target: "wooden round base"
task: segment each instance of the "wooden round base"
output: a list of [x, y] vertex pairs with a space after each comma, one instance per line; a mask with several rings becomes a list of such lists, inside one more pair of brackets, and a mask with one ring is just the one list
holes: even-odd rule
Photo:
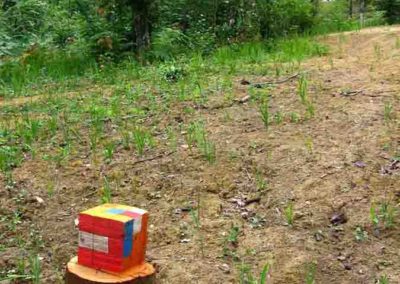
[[77, 263], [77, 257], [75, 257], [67, 264], [66, 275], [66, 284], [102, 284], [106, 283], [121, 284], [155, 284], [155, 269], [151, 264], [145, 263], [143, 265], [131, 268], [119, 274], [112, 274], [101, 271], [83, 266]]

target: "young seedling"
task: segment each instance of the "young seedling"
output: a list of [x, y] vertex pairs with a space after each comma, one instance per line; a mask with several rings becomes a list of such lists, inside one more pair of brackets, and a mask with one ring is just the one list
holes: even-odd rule
[[307, 265], [307, 271], [305, 281], [306, 284], [316, 284], [315, 279], [317, 268], [317, 263], [313, 262]]
[[378, 214], [375, 204], [376, 203], [372, 203], [370, 207], [370, 219], [372, 224], [375, 230], [376, 228], [377, 230], [379, 223], [379, 218]]
[[268, 99], [264, 99], [261, 103], [259, 109], [261, 116], [263, 122], [266, 129], [268, 130], [270, 123], [269, 105]]
[[311, 100], [308, 100], [306, 104], [306, 108], [308, 116], [308, 118], [312, 119], [315, 115], [315, 107]]
[[300, 119], [298, 114], [294, 112], [291, 112], [290, 115], [290, 120], [292, 123], [296, 123], [299, 122]]
[[378, 280], [377, 284], [389, 284], [389, 280], [387, 276], [388, 275], [382, 275]]
[[384, 106], [384, 119], [386, 123], [390, 123], [388, 122], [393, 119], [393, 106], [390, 102], [386, 102]]
[[104, 157], [107, 163], [110, 163], [113, 157], [116, 146], [115, 143], [111, 142], [106, 144], [103, 153]]
[[191, 148], [194, 144], [199, 148], [202, 155], [209, 163], [214, 163], [216, 160], [216, 148], [214, 143], [208, 139], [206, 131], [203, 122], [199, 121], [190, 124], [187, 129], [186, 141]]
[[390, 204], [386, 201], [385, 201], [381, 204], [380, 209], [380, 216], [378, 217], [381, 217], [385, 227], [386, 228], [388, 229], [393, 228], [394, 224], [395, 216], [397, 212], [395, 207]]
[[382, 48], [380, 44], [379, 43], [375, 43], [374, 46], [374, 52], [377, 59], [378, 60], [380, 60], [382, 56]]
[[355, 236], [356, 241], [359, 242], [363, 242], [368, 239], [368, 234], [362, 227], [358, 226], [357, 227], [354, 234]]
[[277, 124], [281, 124], [283, 121], [283, 116], [281, 112], [279, 111], [277, 111], [274, 116], [275, 123]]
[[266, 190], [268, 185], [260, 170], [257, 169], [255, 178], [257, 190], [261, 192]]
[[299, 80], [298, 83], [298, 94], [300, 98], [300, 100], [303, 105], [307, 105], [308, 101], [308, 81], [305, 75], [301, 75]]
[[41, 269], [40, 260], [38, 256], [36, 255], [37, 256], [32, 256], [30, 259], [30, 267], [31, 271], [32, 279], [33, 284], [40, 284], [41, 280], [40, 281]]
[[131, 133], [127, 131], [123, 131], [122, 134], [122, 145], [125, 150], [129, 150], [130, 149], [131, 139]]
[[286, 224], [290, 226], [293, 226], [294, 222], [294, 207], [292, 202], [290, 202], [284, 210], [284, 213]]
[[253, 275], [252, 268], [251, 270], [250, 266], [242, 262], [239, 267], [239, 283], [242, 284], [267, 284], [267, 282], [270, 276], [271, 265], [270, 264], [266, 264], [263, 268], [259, 276], [259, 277]]
[[133, 141], [136, 150], [139, 156], [143, 155], [144, 151], [146, 146], [151, 146], [153, 145], [153, 141], [151, 136], [150, 133], [141, 128], [137, 128], [139, 127], [135, 128], [132, 134], [133, 134]]
[[112, 192], [110, 184], [106, 176], [105, 178], [104, 176], [103, 181], [103, 186], [101, 190], [101, 203], [105, 204], [106, 203], [111, 203], [112, 197]]
[[177, 147], [177, 138], [176, 133], [175, 133], [173, 128], [169, 126], [166, 130], [167, 130], [168, 146], [172, 149], [170, 150], [175, 150]]
[[307, 150], [307, 151], [311, 156], [313, 153], [314, 149], [314, 145], [312, 137], [307, 137], [305, 140], [305, 146]]

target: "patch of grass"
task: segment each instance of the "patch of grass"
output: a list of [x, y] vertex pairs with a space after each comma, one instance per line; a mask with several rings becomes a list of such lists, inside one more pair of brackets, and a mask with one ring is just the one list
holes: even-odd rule
[[239, 283], [242, 284], [267, 284], [267, 282], [271, 268], [271, 264], [266, 264], [263, 268], [259, 275], [260, 276], [254, 276], [252, 270], [250, 266], [244, 263], [241, 263], [239, 267]]
[[133, 141], [133, 143], [137, 152], [140, 156], [144, 154], [145, 148], [147, 146], [151, 147], [155, 144], [154, 143], [153, 139], [150, 133], [146, 130], [142, 128], [138, 127], [136, 127], [132, 133]]
[[216, 149], [215, 145], [212, 141], [208, 139], [207, 133], [205, 129], [203, 121], [192, 122], [189, 126], [188, 125], [186, 139], [189, 147], [196, 145], [199, 149], [205, 159], [210, 163], [214, 163], [216, 160]]

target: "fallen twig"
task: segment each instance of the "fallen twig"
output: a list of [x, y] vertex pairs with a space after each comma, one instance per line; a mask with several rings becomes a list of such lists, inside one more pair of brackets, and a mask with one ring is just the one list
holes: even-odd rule
[[166, 153], [157, 155], [149, 158], [138, 160], [132, 163], [133, 167], [135, 165], [146, 162], [155, 160], [161, 158], [169, 156], [176, 152], [177, 151], [173, 151]]
[[252, 83], [246, 80], [242, 80], [242, 85], [246, 85], [257, 88], [262, 88], [266, 86], [280, 84], [287, 82], [293, 79], [298, 77], [300, 74], [301, 73], [297, 73], [295, 74], [290, 76], [286, 78], [279, 80], [264, 82], [256, 83]]

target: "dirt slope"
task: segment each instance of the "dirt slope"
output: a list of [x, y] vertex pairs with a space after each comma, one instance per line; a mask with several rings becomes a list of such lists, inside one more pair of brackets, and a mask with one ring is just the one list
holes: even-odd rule
[[[178, 152], [159, 159], [138, 164], [127, 163], [124, 154], [119, 155], [107, 171], [122, 181], [120, 189], [115, 193], [114, 202], [141, 205], [152, 213], [148, 258], [157, 266], [160, 283], [239, 283], [239, 263], [246, 263], [257, 275], [266, 263], [272, 263], [271, 278], [274, 284], [303, 283], [310, 263], [316, 262], [316, 283], [344, 284], [349, 283], [372, 283], [382, 275], [387, 275], [392, 283], [400, 283], [400, 223], [397, 216], [394, 228], [374, 230], [370, 218], [371, 203], [381, 204], [384, 200], [396, 207], [400, 200], [400, 169], [390, 166], [394, 157], [400, 153], [400, 46], [395, 47], [400, 35], [400, 27], [383, 27], [324, 37], [320, 39], [331, 46], [330, 56], [310, 59], [302, 64], [302, 69], [308, 72], [311, 97], [317, 111], [314, 118], [293, 124], [286, 115], [282, 124], [272, 125], [267, 132], [261, 121], [257, 106], [250, 103], [237, 104], [224, 108], [211, 108], [199, 110], [197, 116], [205, 118], [211, 139], [217, 144], [217, 163], [211, 166], [183, 147], [184, 141], [179, 141]], [[13, 173], [20, 188], [26, 191], [26, 222], [35, 226], [42, 236], [45, 244], [41, 252], [43, 267], [43, 283], [62, 283], [63, 266], [74, 255], [77, 244], [77, 232], [73, 222], [79, 211], [96, 204], [99, 172], [85, 161], [79, 161], [59, 172], [58, 190], [52, 197], [44, 198], [45, 206], [36, 203], [33, 196], [45, 196], [47, 178], [54, 174], [51, 168], [36, 161], [25, 163]], [[304, 117], [304, 109], [297, 95], [297, 81], [277, 85], [271, 94], [271, 109], [286, 114], [297, 111]], [[15, 208], [15, 193], [11, 193], [3, 186], [0, 190], [0, 205], [8, 213]], [[289, 203], [294, 205], [295, 217], [293, 228], [285, 225], [284, 210]], [[240, 98], [247, 94], [248, 86], [240, 85], [241, 77], [235, 82], [236, 97]], [[198, 228], [187, 208], [200, 203]], [[337, 213], [345, 213], [344, 224], [331, 225], [330, 218]], [[232, 226], [238, 227], [237, 242], [227, 242]], [[366, 240], [357, 242], [355, 236], [357, 227], [367, 235]], [[21, 253], [17, 248], [7, 248], [2, 255], [17, 255]], [[392, 107], [390, 119], [384, 117], [385, 104]], [[255, 202], [244, 206], [241, 202], [254, 198]], [[267, 78], [250, 78], [255, 81], [263, 81]]]

